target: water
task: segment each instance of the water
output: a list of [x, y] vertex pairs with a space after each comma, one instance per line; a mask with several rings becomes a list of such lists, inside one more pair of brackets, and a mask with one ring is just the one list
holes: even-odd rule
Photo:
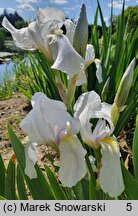
[[0, 85], [2, 85], [4, 78], [5, 77], [11, 74], [12, 77], [12, 69], [13, 63], [9, 61], [10, 62], [8, 62], [1, 64], [0, 65]]

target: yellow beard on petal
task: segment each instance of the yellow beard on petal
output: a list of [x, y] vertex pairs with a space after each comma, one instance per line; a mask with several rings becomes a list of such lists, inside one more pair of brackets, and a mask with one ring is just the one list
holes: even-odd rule
[[94, 61], [94, 59], [91, 59], [91, 60], [85, 63], [85, 69], [87, 69]]
[[68, 142], [73, 142], [73, 138], [75, 138], [71, 135], [65, 135], [67, 136], [63, 136], [60, 141], [60, 142], [64, 141], [65, 143], [65, 141]]
[[61, 29], [55, 29], [54, 32], [55, 35], [60, 36], [64, 33], [63, 32]]
[[118, 144], [116, 138], [111, 137], [107, 137], [103, 139], [102, 138], [101, 142], [105, 143], [111, 146], [111, 147], [114, 151], [118, 151], [118, 147], [119, 149]]
[[100, 146], [101, 148], [100, 143], [95, 143], [91, 140], [84, 140], [84, 144], [85, 143], [93, 149], [96, 150], [100, 148]]

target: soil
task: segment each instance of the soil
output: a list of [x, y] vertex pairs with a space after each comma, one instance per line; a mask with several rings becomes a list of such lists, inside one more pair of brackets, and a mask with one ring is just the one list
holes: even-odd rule
[[[20, 127], [20, 123], [21, 121], [27, 114], [31, 109], [31, 106], [28, 100], [23, 96], [19, 94], [18, 95], [14, 95], [11, 99], [0, 101], [0, 152], [4, 161], [6, 167], [8, 163], [10, 158], [12, 157], [14, 153], [13, 154], [12, 146], [10, 142], [7, 128], [7, 124], [10, 124], [18, 137], [21, 141], [27, 136], [23, 132]], [[133, 122], [128, 124], [127, 129], [125, 130], [119, 135], [118, 140], [120, 145], [122, 157], [125, 163], [126, 168], [128, 168], [133, 174], [132, 155], [131, 147], [134, 129], [134, 126]], [[44, 163], [48, 164], [53, 170], [53, 167], [49, 161], [46, 157], [46, 154], [49, 154], [53, 160], [57, 162], [58, 161], [57, 157], [55, 153], [51, 148], [46, 146], [47, 145], [42, 145], [38, 146], [38, 163], [39, 165], [42, 169], [43, 171], [44, 167], [43, 165]]]
[[[11, 125], [14, 131], [21, 141], [26, 137], [26, 134], [24, 134], [20, 127], [20, 123], [21, 121], [27, 114], [31, 109], [31, 105], [27, 99], [23, 96], [19, 94], [17, 95], [13, 95], [13, 97], [7, 100], [0, 101], [0, 154], [1, 154], [4, 161], [6, 168], [10, 159], [14, 154], [11, 143], [10, 142], [8, 133], [7, 126], [9, 123]], [[51, 163], [49, 161], [46, 157], [46, 154], [49, 154], [52, 158], [52, 159], [57, 161], [57, 157], [55, 153], [51, 148], [44, 145], [40, 145], [39, 147], [38, 145], [38, 163], [39, 165], [42, 169], [43, 171], [44, 167], [43, 164], [46, 163], [51, 167]]]

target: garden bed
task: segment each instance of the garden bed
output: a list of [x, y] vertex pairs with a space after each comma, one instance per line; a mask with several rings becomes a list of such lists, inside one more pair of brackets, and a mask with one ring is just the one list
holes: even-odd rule
[[[4, 161], [5, 165], [7, 166], [10, 159], [14, 153], [13, 152], [12, 147], [10, 142], [7, 128], [7, 124], [10, 124], [18, 137], [22, 140], [24, 139], [26, 135], [24, 134], [19, 125], [21, 120], [25, 117], [29, 110], [30, 110], [31, 106], [27, 100], [24, 96], [17, 94], [19, 95], [15, 95], [11, 98], [7, 100], [0, 101], [0, 152]], [[40, 145], [38, 148], [38, 162], [39, 166], [43, 169], [43, 163], [46, 162], [50, 167], [51, 165], [44, 155], [48, 154], [52, 155], [51, 156], [54, 160], [56, 159], [56, 155], [54, 151], [44, 145]]]

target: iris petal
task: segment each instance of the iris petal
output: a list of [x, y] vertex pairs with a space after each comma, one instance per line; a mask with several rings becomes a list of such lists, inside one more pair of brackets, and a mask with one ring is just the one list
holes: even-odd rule
[[39, 9], [37, 14], [38, 18], [39, 21], [42, 22], [43, 22], [45, 18], [46, 21], [49, 21], [56, 20], [60, 22], [61, 21], [63, 21], [64, 17], [64, 13], [60, 10], [56, 8], [49, 7], [45, 7], [47, 8]]
[[[4, 17], [2, 24], [2, 26], [8, 30], [12, 35], [14, 41], [17, 47], [20, 47], [22, 49], [31, 50], [36, 48], [36, 45], [34, 41], [33, 41], [31, 36], [29, 32], [29, 27], [24, 28], [20, 29], [20, 30], [13, 27], [11, 23], [10, 23], [6, 17]], [[32, 23], [30, 24], [33, 25], [34, 25], [35, 22], [34, 22]]]
[[83, 93], [78, 99], [75, 104], [74, 107], [74, 114], [75, 112], [74, 116], [77, 118], [79, 117], [82, 112], [83, 112], [85, 108], [89, 107], [93, 113], [93, 115], [95, 111], [101, 110], [102, 106], [100, 97], [95, 91], [91, 91], [89, 92]]
[[94, 49], [93, 45], [89, 44], [87, 44], [86, 48], [85, 61], [85, 67], [87, 68], [94, 60], [95, 56]]
[[35, 93], [35, 94], [32, 98], [33, 109], [29, 112], [27, 116], [21, 121], [20, 125], [23, 131], [28, 134], [28, 135], [32, 142], [41, 143], [47, 143], [51, 141], [54, 142], [55, 140], [55, 136], [62, 130], [66, 129], [67, 123], [68, 122], [70, 122], [71, 126], [71, 134], [75, 134], [78, 133], [80, 126], [79, 120], [72, 117], [71, 116], [66, 110], [66, 108], [63, 102], [55, 100], [49, 99], [45, 94], [41, 93]]
[[99, 59], [96, 59], [94, 60], [96, 67], [97, 70], [96, 71], [96, 76], [98, 80], [99, 84], [100, 83], [103, 81], [102, 76], [102, 70], [101, 61]]
[[73, 39], [76, 26], [71, 20], [67, 19], [64, 21], [64, 23], [65, 27], [67, 32], [66, 31], [66, 36], [69, 40], [71, 43], [72, 45], [73, 43]]
[[60, 152], [60, 164], [59, 177], [63, 185], [69, 187], [76, 185], [76, 183], [84, 177], [86, 173], [86, 167], [84, 157], [86, 155], [86, 151], [82, 146], [78, 138], [76, 137], [71, 136], [69, 137], [70, 136], [66, 137], [61, 141], [59, 146]]
[[122, 175], [120, 161], [120, 155], [119, 148], [118, 144], [116, 140], [112, 138], [107, 138], [101, 143], [102, 163], [102, 168], [101, 168], [99, 180], [101, 187], [105, 193], [108, 193], [110, 197], [116, 197], [120, 195], [123, 192], [124, 188], [123, 178]]
[[85, 93], [80, 96], [75, 104], [74, 109], [74, 115], [75, 117], [80, 119], [81, 126], [80, 133], [81, 131], [81, 135], [85, 143], [89, 144], [87, 145], [92, 145], [94, 138], [91, 129], [92, 124], [90, 123], [90, 119], [94, 117], [95, 117], [95, 112], [99, 110], [100, 111], [102, 107], [102, 105], [101, 100], [99, 96], [96, 92], [92, 91], [90, 92]]
[[56, 36], [58, 35], [50, 35], [48, 37], [49, 39], [49, 43], [52, 50], [53, 57], [55, 61], [51, 68], [60, 70], [66, 73], [71, 78], [76, 74], [80, 72], [80, 71], [84, 69], [84, 60], [75, 50], [71, 44], [66, 36], [62, 35]]
[[34, 166], [37, 160], [37, 147], [36, 149], [37, 144], [36, 143], [32, 143], [29, 141], [28, 140], [25, 144], [25, 158], [26, 162], [25, 173], [30, 179], [37, 178], [37, 174]]

